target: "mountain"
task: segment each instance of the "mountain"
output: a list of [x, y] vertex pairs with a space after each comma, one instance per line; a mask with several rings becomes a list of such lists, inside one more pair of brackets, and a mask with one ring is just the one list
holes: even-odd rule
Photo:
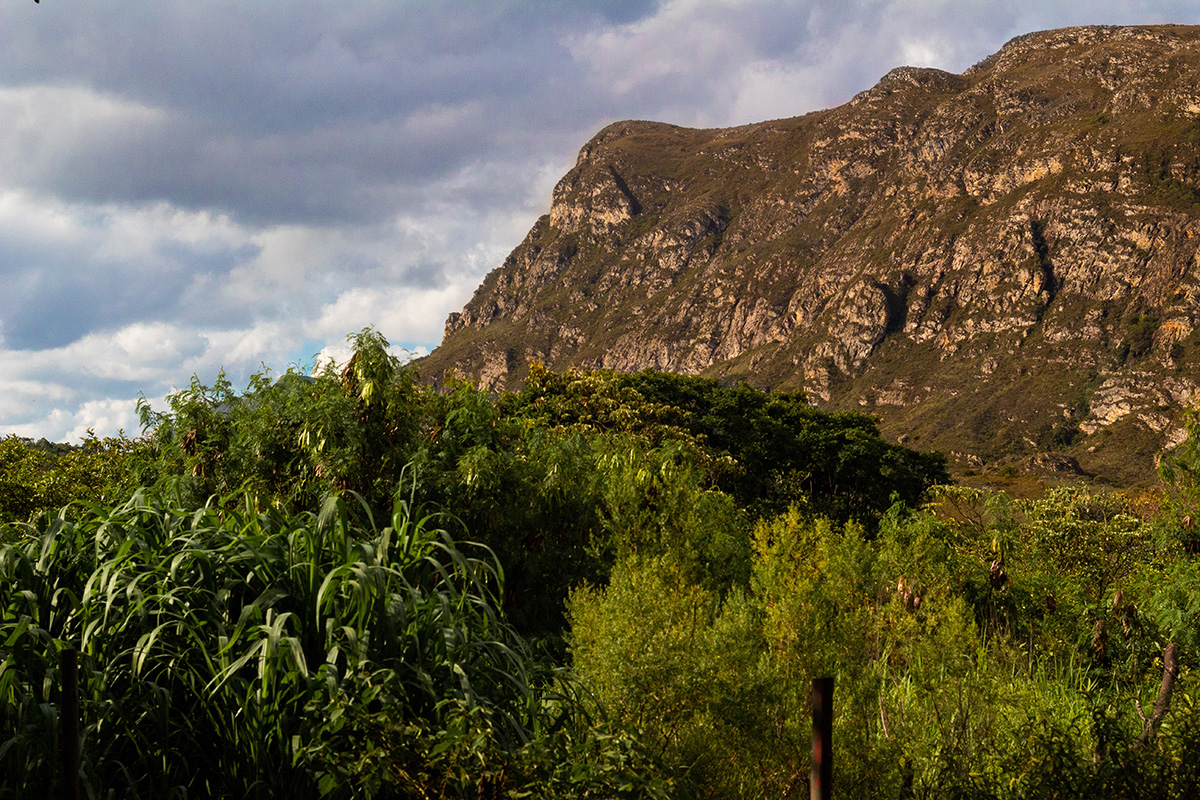
[[942, 449], [966, 468], [1010, 465], [1082, 471], [1122, 483], [1150, 476], [1153, 453], [1180, 440], [1179, 411], [1196, 400], [1200, 359], [1200, 27], [1076, 27], [1024, 35], [960, 75], [925, 68], [899, 67], [844, 105], [794, 118], [704, 131], [639, 120], [612, 124], [589, 141], [554, 190], [551, 208], [500, 267], [489, 274], [461, 313], [450, 314], [443, 342], [420, 367], [431, 378], [455, 371], [493, 389], [517, 385], [535, 358], [554, 368], [659, 369], [747, 382], [765, 388], [802, 389], [822, 408], [862, 410], [880, 415], [883, 433], [920, 449]]

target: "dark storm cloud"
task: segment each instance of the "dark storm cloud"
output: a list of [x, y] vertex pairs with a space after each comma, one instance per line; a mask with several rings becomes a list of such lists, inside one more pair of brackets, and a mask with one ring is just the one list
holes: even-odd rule
[[230, 246], [162, 240], [148, 244], [145, 252], [117, 260], [100, 257], [85, 237], [54, 248], [0, 231], [0, 279], [6, 290], [0, 293], [0, 336], [6, 349], [43, 350], [64, 346], [97, 329], [110, 331], [135, 322], [162, 321], [206, 323], [218, 309], [203, 303], [180, 305], [188, 287], [199, 275], [212, 275], [219, 282], [235, 265], [253, 257], [258, 250], [251, 245]]
[[[165, 3], [1, 11], [0, 26], [22, 45], [0, 49], [0, 84], [7, 86], [74, 85], [156, 112], [154, 118], [95, 137], [84, 135], [29, 167], [28, 185], [69, 200], [139, 202], [165, 201], [184, 208], [218, 208], [252, 223], [345, 221], [387, 216], [405, 187], [445, 178], [477, 161], [523, 156], [578, 130], [581, 121], [550, 112], [564, 83], [582, 82], [560, 39], [578, 27], [633, 20], [653, 9], [651, 3], [559, 4], [483, 3]], [[520, 129], [520, 136], [496, 136], [497, 130]]]

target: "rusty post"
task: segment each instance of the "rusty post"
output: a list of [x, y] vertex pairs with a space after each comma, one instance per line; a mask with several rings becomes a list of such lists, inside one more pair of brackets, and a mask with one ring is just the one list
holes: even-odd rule
[[831, 800], [832, 769], [832, 740], [833, 706], [832, 702], [834, 681], [833, 677], [813, 678], [810, 696], [813, 721], [812, 748], [812, 763], [810, 777], [810, 800]]

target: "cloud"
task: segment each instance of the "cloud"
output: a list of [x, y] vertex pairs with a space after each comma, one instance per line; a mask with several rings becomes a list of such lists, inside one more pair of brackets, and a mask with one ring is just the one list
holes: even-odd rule
[[37, 187], [64, 179], [74, 168], [90, 172], [92, 163], [105, 161], [115, 153], [137, 147], [139, 143], [161, 134], [166, 117], [162, 111], [139, 103], [102, 95], [81, 87], [40, 86], [36, 87], [0, 88], [0, 118], [7, 122], [0, 134], [0, 167], [9, 182]]
[[[556, 112], [557, 95], [575, 70], [559, 43], [562, 34], [579, 25], [629, 17], [650, 6], [644, 3], [606, 3], [596, 11], [564, 5], [399, 2], [254, 4], [219, 2], [196, 4], [164, 1], [145, 8], [73, 8], [71, 16], [0, 11], [0, 23], [8, 36], [33, 44], [0, 51], [0, 85], [29, 108], [19, 133], [31, 142], [46, 137], [20, 183], [71, 201], [141, 203], [166, 202], [185, 209], [214, 209], [250, 224], [343, 223], [386, 217], [407, 186], [452, 175], [474, 161], [525, 155], [564, 132], [577, 136], [579, 121]], [[24, 151], [15, 134], [0, 140], [0, 165], [16, 162]], [[522, 130], [520, 138], [495, 135], [506, 128]]]
[[460, 294], [458, 287], [451, 286], [438, 289], [415, 291], [410, 288], [350, 289], [339, 295], [334, 302], [324, 307], [321, 316], [304, 328], [310, 337], [332, 340], [349, 330], [358, 330], [369, 325], [375, 325], [382, 331], [402, 332], [399, 340], [420, 343], [436, 341], [441, 338], [445, 317], [441, 310], [457, 300]]
[[177, 303], [189, 284], [199, 276], [224, 273], [254, 252], [254, 244], [226, 218], [207, 212], [184, 212], [161, 204], [142, 208], [64, 203], [21, 190], [0, 191], [0, 273], [7, 290], [0, 294], [0, 326], [6, 347], [35, 350], [57, 347], [78, 339], [94, 329], [110, 329], [135, 320], [156, 320], [187, 314]]
[[[134, 437], [142, 432], [135, 397], [115, 399], [88, 400], [73, 408], [55, 407], [44, 416], [30, 423], [10, 425], [8, 433], [33, 439], [49, 438], [53, 441], [62, 441], [77, 444], [88, 436], [89, 432], [99, 436], [115, 436], [119, 431]], [[48, 437], [47, 430], [52, 432]]]
[[596, 96], [608, 95], [630, 112], [618, 116], [646, 117], [693, 126], [723, 126], [796, 115], [841, 103], [870, 86], [896, 65], [930, 66], [960, 72], [997, 49], [1008, 39], [1033, 30], [1079, 24], [1126, 24], [1164, 22], [1200, 22], [1200, 12], [1187, 2], [1049, 2], [1037, 5], [991, 0], [817, 0], [800, 4], [779, 0], [670, 0], [655, 13], [619, 25], [579, 30], [565, 38], [569, 50], [588, 76]]

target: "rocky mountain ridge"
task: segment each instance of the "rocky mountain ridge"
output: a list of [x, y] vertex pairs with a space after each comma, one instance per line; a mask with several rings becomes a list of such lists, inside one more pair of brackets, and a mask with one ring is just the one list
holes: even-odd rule
[[1200, 27], [1076, 27], [1021, 36], [959, 76], [928, 68], [898, 67], [843, 106], [788, 119], [707, 131], [637, 120], [609, 125], [583, 147], [576, 164], [555, 188], [550, 211], [447, 325], [444, 341], [421, 367], [432, 378], [454, 370], [492, 388], [514, 387], [535, 358], [553, 367], [654, 368], [806, 391], [819, 406], [879, 413], [884, 432], [924, 449], [941, 448], [968, 466], [1004, 463], [1049, 450], [1099, 476], [1125, 482], [1149, 475], [1151, 453], [1179, 439], [1179, 411], [1197, 400], [1200, 354]]

